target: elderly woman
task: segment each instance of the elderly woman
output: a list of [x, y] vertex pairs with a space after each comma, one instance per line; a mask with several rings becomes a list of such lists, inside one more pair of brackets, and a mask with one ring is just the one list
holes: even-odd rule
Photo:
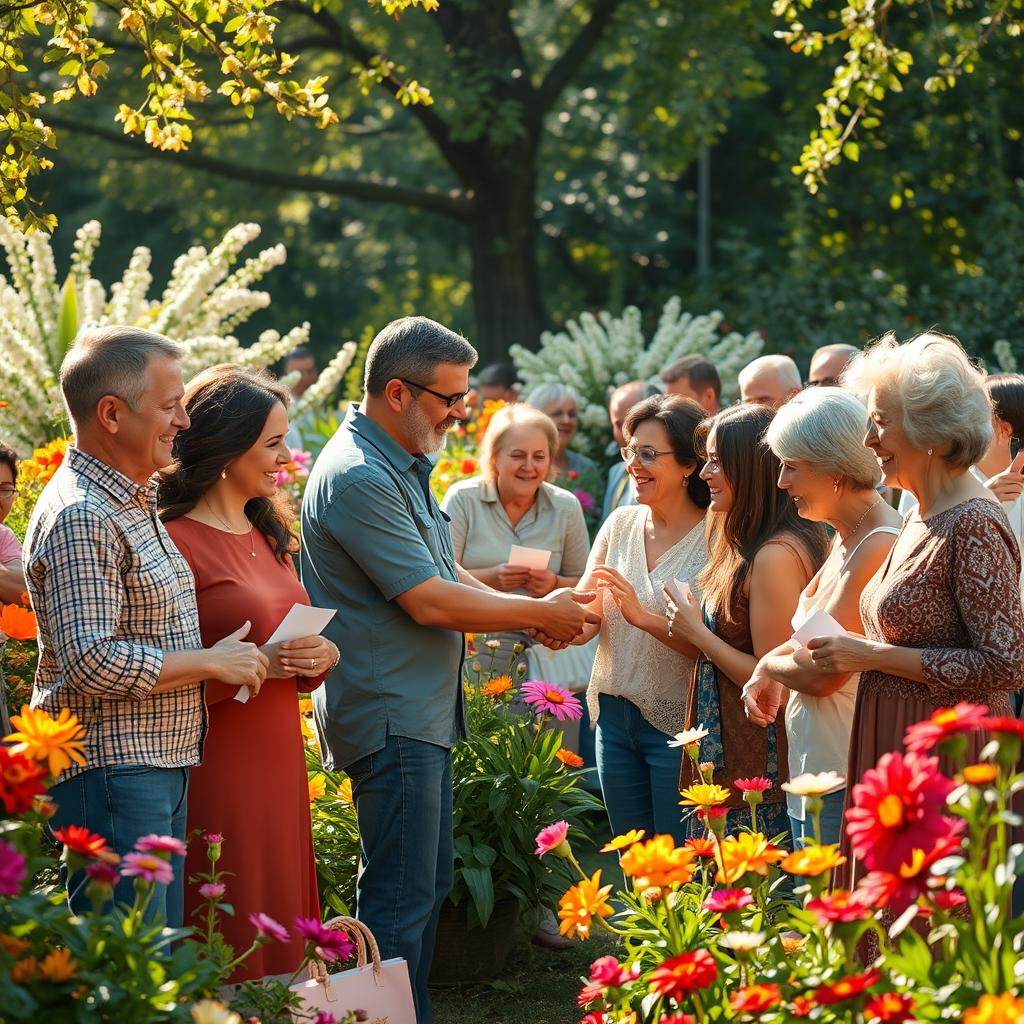
[[[794, 633], [816, 612], [825, 611], [849, 632], [864, 633], [859, 607], [862, 590], [887, 556], [899, 531], [900, 517], [875, 491], [881, 475], [875, 458], [862, 442], [868, 414], [855, 396], [833, 387], [803, 391], [779, 410], [768, 429], [765, 440], [782, 465], [777, 485], [791, 496], [799, 516], [810, 521], [828, 523], [836, 533], [824, 563], [801, 593], [791, 622]], [[790, 778], [807, 773], [833, 772], [845, 777], [858, 679], [857, 673], [822, 672], [799, 642], [792, 639], [762, 656], [742, 694], [749, 721], [764, 726], [773, 724], [786, 691], [785, 720]], [[825, 797], [820, 817], [822, 843], [839, 842], [845, 791], [840, 787]], [[801, 796], [787, 796], [794, 843], [799, 843], [813, 833]]]
[[[516, 404], [500, 408], [492, 417], [480, 449], [480, 476], [455, 483], [448, 491], [441, 506], [451, 520], [451, 531], [456, 561], [475, 578], [498, 591], [541, 597], [560, 587], [576, 586], [586, 566], [589, 542], [581, 505], [572, 495], [550, 484], [560, 438], [550, 418], [528, 405]], [[530, 568], [509, 562], [512, 545], [552, 552], [546, 568]], [[515, 643], [529, 644], [527, 633], [495, 634], [504, 655], [511, 659]]]
[[[1005, 516], [991, 492], [967, 470], [981, 459], [992, 442], [992, 405], [983, 380], [956, 339], [929, 332], [901, 345], [889, 334], [854, 361], [844, 376], [844, 386], [868, 397], [869, 422], [865, 442], [879, 462], [884, 483], [911, 491], [918, 506], [907, 518], [887, 559], [863, 591], [860, 608], [866, 635], [812, 639], [808, 644], [814, 663], [827, 673], [860, 673], [847, 778], [854, 782], [885, 753], [901, 749], [906, 727], [930, 716], [935, 710], [964, 700], [989, 706], [995, 716], [1010, 714], [1009, 693], [1024, 685], [1024, 626], [1019, 587], [1020, 553]], [[977, 758], [985, 741], [981, 733], [968, 733], [967, 756]]]
[[591, 718], [597, 723], [596, 751], [600, 782], [614, 835], [638, 828], [683, 839], [678, 789], [681, 751], [667, 743], [682, 726], [692, 659], [669, 648], [662, 585], [672, 580], [694, 582], [708, 558], [703, 519], [709, 500], [708, 487], [699, 475], [703, 465], [694, 448], [694, 431], [705, 413], [691, 398], [657, 395], [631, 408], [624, 425], [625, 446], [621, 452], [636, 489], [638, 505], [615, 509], [601, 528], [590, 558], [583, 588], [591, 590], [596, 582], [602, 591], [590, 609], [601, 618], [599, 624], [588, 626], [579, 643], [599, 633], [598, 648], [588, 694]]
[[552, 478], [554, 484], [576, 494], [584, 510], [588, 524], [594, 525], [600, 515], [600, 500], [603, 493], [600, 470], [593, 460], [569, 447], [578, 430], [578, 417], [579, 397], [572, 387], [559, 383], [545, 383], [534, 388], [526, 397], [527, 404], [545, 413], [555, 425], [558, 435], [558, 447], [553, 460], [554, 474]]

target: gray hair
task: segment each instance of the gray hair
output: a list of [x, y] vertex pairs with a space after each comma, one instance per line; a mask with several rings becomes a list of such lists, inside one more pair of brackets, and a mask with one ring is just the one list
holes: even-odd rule
[[790, 390], [795, 389], [799, 390], [802, 385], [801, 375], [795, 361], [787, 355], [779, 354], [771, 354], [756, 358], [741, 369], [738, 376], [741, 383], [760, 371], [769, 368], [775, 370], [783, 387]]
[[852, 394], [837, 387], [821, 387], [803, 391], [778, 410], [765, 435], [766, 442], [779, 460], [790, 462], [806, 462], [819, 472], [841, 476], [855, 489], [873, 489], [882, 476], [877, 461], [872, 451], [863, 445], [867, 422], [867, 412], [861, 401]]
[[572, 386], [559, 382], [546, 382], [538, 385], [531, 390], [525, 399], [527, 404], [545, 412], [549, 407], [567, 400], [572, 400], [579, 409], [581, 402], [579, 394]]
[[974, 366], [956, 337], [928, 331], [901, 345], [891, 332], [879, 339], [848, 366], [843, 375], [843, 387], [864, 396], [879, 385], [891, 385], [897, 392], [902, 407], [903, 427], [912, 445], [921, 450], [946, 445], [950, 447], [944, 458], [950, 466], [967, 468], [979, 461], [989, 448], [993, 435], [993, 404], [986, 388], [984, 374]]
[[379, 332], [371, 344], [366, 357], [364, 376], [364, 389], [370, 395], [380, 397], [389, 381], [403, 378], [418, 384], [428, 385], [433, 382], [438, 366], [443, 364], [472, 367], [477, 363], [477, 352], [464, 338], [440, 324], [424, 316], [409, 316], [392, 321]]
[[147, 370], [151, 359], [156, 356], [180, 361], [183, 353], [179, 347], [161, 335], [132, 326], [109, 326], [83, 330], [65, 357], [60, 368], [60, 387], [72, 423], [85, 423], [95, 415], [98, 402], [106, 396], [118, 397], [133, 409], [137, 409], [148, 384]]

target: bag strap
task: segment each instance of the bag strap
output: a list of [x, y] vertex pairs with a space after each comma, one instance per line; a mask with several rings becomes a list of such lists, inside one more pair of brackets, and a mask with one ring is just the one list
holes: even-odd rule
[[[372, 961], [374, 976], [378, 983], [382, 970], [380, 952], [372, 931], [362, 922], [354, 918], [343, 916], [338, 916], [325, 922], [325, 927], [346, 932], [354, 939], [357, 952], [357, 967], [364, 968]], [[308, 969], [310, 979], [320, 983], [330, 996], [329, 974], [327, 966], [320, 958], [310, 961]]]

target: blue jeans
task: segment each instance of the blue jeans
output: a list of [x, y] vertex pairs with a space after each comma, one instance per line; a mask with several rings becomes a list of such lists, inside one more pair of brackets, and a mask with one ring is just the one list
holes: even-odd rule
[[[822, 797], [822, 810], [820, 815], [821, 839], [822, 844], [836, 844], [840, 842], [843, 822], [843, 811], [845, 796], [845, 788]], [[803, 822], [790, 815], [790, 819], [794, 849], [804, 845], [809, 841], [814, 839], [814, 823], [811, 815], [807, 812]]]
[[357, 917], [373, 931], [383, 958], [402, 957], [407, 961], [419, 1024], [429, 1024], [432, 1016], [427, 984], [433, 958], [438, 918], [453, 881], [452, 766], [450, 750], [422, 741], [388, 734], [385, 747], [345, 768], [352, 781], [361, 843], [361, 868], [357, 883]]
[[670, 737], [648, 723], [636, 706], [624, 698], [602, 693], [599, 697], [599, 715], [596, 732], [595, 751], [599, 777], [613, 835], [620, 835], [632, 829], [644, 829], [648, 835], [669, 834], [680, 844], [686, 840], [687, 833], [682, 823], [682, 811], [679, 805], [679, 779], [682, 753], [681, 748], [668, 747]]
[[[188, 768], [161, 768], [138, 764], [123, 764], [90, 769], [52, 787], [50, 793], [58, 809], [48, 823], [50, 831], [71, 825], [82, 826], [104, 837], [113, 851], [122, 856], [130, 852], [139, 838], [148, 834], [167, 835], [186, 841]], [[157, 885], [146, 917], [158, 918], [174, 929], [183, 926], [184, 858], [175, 856], [170, 859], [175, 877], [169, 886]], [[85, 892], [86, 875], [81, 870], [69, 877], [62, 862], [61, 875], [68, 892], [70, 908], [77, 914], [91, 910], [91, 903]], [[134, 901], [134, 878], [121, 879], [114, 892], [114, 902], [130, 904]]]

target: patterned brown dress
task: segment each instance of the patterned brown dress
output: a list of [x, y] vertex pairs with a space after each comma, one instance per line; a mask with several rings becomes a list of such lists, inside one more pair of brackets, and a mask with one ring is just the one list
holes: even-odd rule
[[[860, 610], [867, 638], [898, 646], [921, 649], [924, 684], [877, 671], [861, 674], [851, 735], [847, 792], [887, 752], [902, 751], [905, 728], [930, 716], [936, 709], [964, 701], [988, 705], [994, 715], [1011, 715], [1008, 693], [1024, 686], [1024, 619], [1020, 596], [1020, 552], [1001, 507], [992, 501], [975, 497], [920, 522], [915, 515], [907, 519], [887, 559], [862, 592]], [[969, 738], [969, 756], [978, 757], [985, 740], [979, 733]], [[863, 874], [853, 865], [854, 880]], [[844, 852], [851, 857], [844, 834]]]

